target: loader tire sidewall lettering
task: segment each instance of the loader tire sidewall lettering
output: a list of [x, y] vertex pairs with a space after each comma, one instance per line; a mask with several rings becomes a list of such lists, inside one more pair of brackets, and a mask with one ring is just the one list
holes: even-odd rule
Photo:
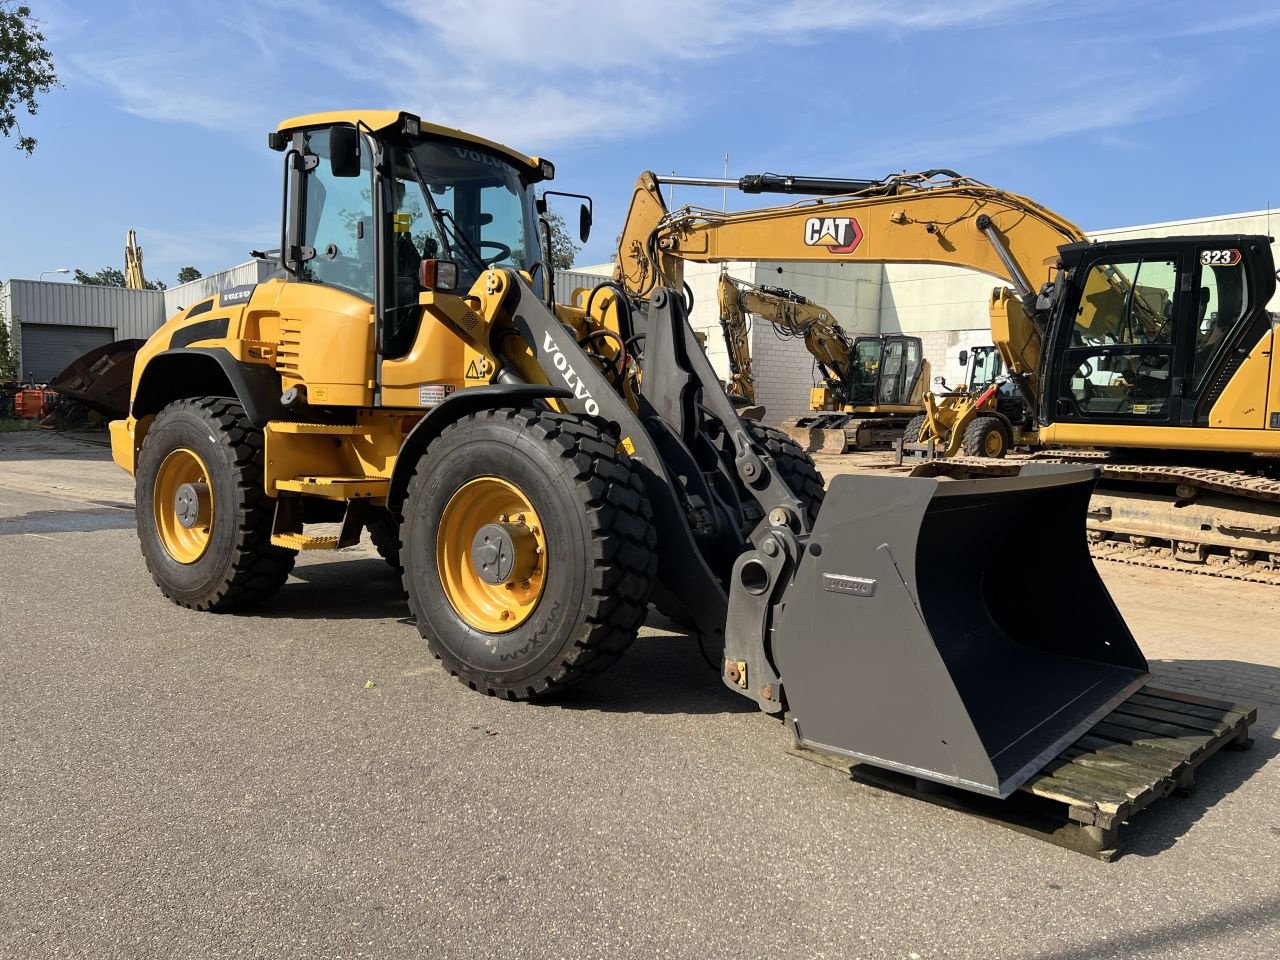
[[[591, 562], [582, 545], [590, 540], [582, 503], [573, 502], [576, 487], [561, 461], [548, 455], [532, 437], [517, 435], [513, 445], [511, 432], [482, 423], [453, 437], [447, 434], [433, 445], [420, 495], [407, 504], [405, 542], [401, 557], [406, 571], [406, 584], [419, 626], [432, 649], [454, 672], [482, 673], [493, 683], [506, 684], [542, 674], [568, 644], [574, 643], [583, 626], [571, 619], [583, 606], [585, 581], [580, 572]], [[445, 595], [436, 566], [435, 547], [442, 509], [456, 491], [469, 480], [485, 476], [499, 476], [515, 484], [532, 503], [543, 526], [546, 544], [546, 583], [538, 605], [524, 623], [507, 633], [488, 633], [475, 629], [456, 612]]]

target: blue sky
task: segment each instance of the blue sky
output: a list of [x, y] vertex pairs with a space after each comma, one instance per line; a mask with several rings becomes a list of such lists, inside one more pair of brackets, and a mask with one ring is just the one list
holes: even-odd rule
[[[720, 177], [728, 152], [731, 176], [757, 171], [874, 178], [899, 170], [945, 167], [1036, 198], [1088, 229], [1280, 206], [1280, 127], [1275, 123], [1280, 3], [1168, 0], [705, 0], [647, 0], [643, 3], [489, 0], [102, 2], [28, 0], [42, 20], [64, 84], [22, 128], [41, 142], [31, 159], [0, 142], [1, 277], [32, 277], [52, 267], [121, 267], [124, 232], [138, 230], [148, 276], [170, 282], [183, 264], [211, 272], [244, 260], [250, 248], [278, 244], [279, 159], [265, 148], [266, 134], [282, 117], [359, 105], [403, 108], [555, 160], [558, 188], [591, 193], [596, 200], [596, 230], [579, 263], [607, 261], [635, 178], [643, 170]], [[719, 205], [719, 191], [676, 190], [676, 201]]]

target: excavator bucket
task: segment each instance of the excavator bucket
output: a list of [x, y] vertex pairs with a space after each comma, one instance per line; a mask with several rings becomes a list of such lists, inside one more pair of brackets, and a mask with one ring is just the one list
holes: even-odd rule
[[796, 737], [801, 744], [988, 795], [1006, 797], [1141, 686], [1148, 677], [1146, 661], [1094, 568], [1085, 539], [1085, 513], [1098, 471], [1038, 464], [1013, 477], [959, 481], [920, 478], [841, 476], [834, 478], [778, 617], [772, 645]]

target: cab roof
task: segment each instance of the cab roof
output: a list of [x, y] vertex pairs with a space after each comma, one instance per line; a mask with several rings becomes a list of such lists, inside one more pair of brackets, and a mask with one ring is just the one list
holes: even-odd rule
[[400, 125], [406, 117], [418, 119], [422, 132], [469, 142], [501, 153], [520, 163], [537, 170], [541, 167], [542, 158], [530, 157], [500, 143], [463, 131], [430, 123], [407, 111], [366, 109], [353, 109], [307, 114], [281, 121], [276, 131], [282, 135], [303, 128], [346, 123], [353, 124], [362, 123], [375, 132], [380, 132]]

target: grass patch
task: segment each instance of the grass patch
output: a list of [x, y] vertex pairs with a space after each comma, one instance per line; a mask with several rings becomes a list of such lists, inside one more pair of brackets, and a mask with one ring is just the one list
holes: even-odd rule
[[0, 418], [0, 434], [6, 433], [23, 432], [31, 431], [37, 429], [35, 421], [25, 419], [7, 418]]

